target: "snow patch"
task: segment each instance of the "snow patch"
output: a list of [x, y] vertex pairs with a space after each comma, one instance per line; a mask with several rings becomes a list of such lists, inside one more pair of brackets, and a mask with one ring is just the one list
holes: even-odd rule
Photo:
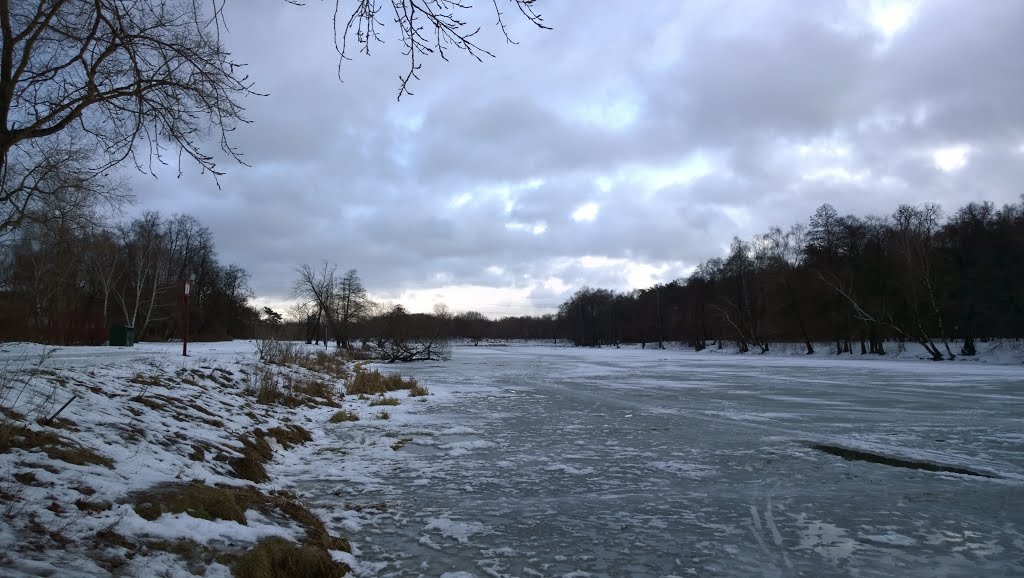
[[478, 522], [452, 520], [451, 518], [442, 516], [443, 517], [431, 517], [426, 519], [425, 531], [436, 530], [444, 537], [455, 539], [460, 543], [465, 544], [469, 542], [469, 538], [475, 535], [487, 532], [485, 525]]

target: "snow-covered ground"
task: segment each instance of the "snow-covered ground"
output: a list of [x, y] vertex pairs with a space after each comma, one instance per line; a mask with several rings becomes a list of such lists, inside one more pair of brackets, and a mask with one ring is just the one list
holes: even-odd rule
[[[142, 518], [133, 507], [139, 492], [185, 483], [253, 487], [269, 493], [279, 488], [286, 473], [278, 462], [269, 465], [270, 481], [255, 485], [233, 474], [232, 460], [238, 458], [244, 441], [255, 441], [255, 431], [299, 425], [315, 434], [309, 448], [291, 447], [292, 452], [310, 452], [323, 435], [323, 426], [337, 408], [304, 406], [301, 410], [260, 404], [245, 390], [251, 386], [256, 362], [253, 342], [191, 344], [189, 357], [181, 357], [181, 344], [140, 344], [132, 348], [102, 347], [50, 348], [32, 344], [0, 344], [0, 403], [21, 415], [3, 421], [18, 436], [26, 432], [38, 439], [0, 454], [0, 576], [191, 576], [194, 569], [208, 576], [231, 576], [229, 566], [210, 559], [199, 569], [174, 554], [174, 544], [183, 539], [219, 551], [242, 554], [258, 540], [272, 535], [299, 541], [306, 532], [291, 519], [268, 519], [264, 512], [251, 509], [244, 512], [245, 524], [225, 519], [204, 520], [181, 513], [165, 513], [152, 521]], [[40, 423], [69, 401], [69, 405], [51, 425]], [[286, 452], [277, 441], [269, 441], [278, 456]], [[300, 377], [306, 370], [292, 368], [279, 370]], [[347, 552], [333, 552], [338, 560], [351, 560]], [[363, 404], [349, 403], [354, 412]]]
[[[352, 540], [355, 556], [334, 552], [352, 565], [356, 576], [555, 576], [1024, 575], [1024, 367], [1013, 343], [970, 364], [858, 356], [740, 355], [667, 349], [582, 349], [532, 344], [456, 347], [452, 361], [381, 367], [414, 376], [432, 392], [424, 401], [404, 396], [386, 420], [375, 417], [381, 409], [349, 397], [344, 403], [361, 421], [328, 424], [333, 407], [283, 409], [255, 404], [239, 394], [254, 359], [251, 342], [190, 344], [190, 358], [180, 357], [180, 345], [141, 344], [133, 348], [62, 348], [50, 354], [45, 367], [16, 398], [15, 407], [50, 415], [73, 394], [80, 396], [60, 415], [74, 425], [62, 434], [112, 460], [114, 467], [70, 465], [37, 452], [13, 451], [0, 455], [0, 491], [20, 494], [0, 517], [0, 575], [108, 575], [108, 567], [82, 556], [86, 542], [107, 527], [134, 541], [188, 537], [205, 544], [243, 548], [265, 535], [298, 536], [300, 528], [247, 511], [248, 523], [198, 520], [179, 513], [145, 521], [126, 503], [133, 492], [176, 479], [240, 485], [217, 460], [186, 457], [196, 439], [212, 447], [233, 448], [245, 432], [296, 423], [313, 432], [313, 441], [286, 451], [277, 445], [262, 491], [292, 490], [326, 520], [331, 531]], [[141, 552], [113, 571], [117, 576], [189, 575], [185, 564], [169, 553]], [[0, 366], [27, 368], [41, 351], [40, 346], [0, 344]], [[24, 548], [25, 521], [29, 516], [71, 542]], [[138, 395], [170, 405], [173, 399], [196, 402], [175, 406], [183, 421], [134, 400]], [[107, 511], [82, 513], [72, 504], [82, 499], [113, 504]], [[228, 567], [215, 563], [201, 569], [209, 576], [228, 576]], [[171, 384], [145, 385], [153, 375], [178, 376]], [[112, 557], [123, 551], [101, 544], [89, 547]], [[24, 485], [13, 477], [31, 471], [36, 480]]]

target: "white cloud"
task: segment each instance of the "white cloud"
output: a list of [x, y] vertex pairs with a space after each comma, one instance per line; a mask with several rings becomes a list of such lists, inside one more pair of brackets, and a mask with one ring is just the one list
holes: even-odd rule
[[551, 309], [531, 306], [529, 300], [530, 292], [540, 284], [535, 282], [521, 287], [503, 287], [499, 288], [476, 285], [444, 285], [406, 290], [399, 295], [396, 301], [403, 304], [410, 312], [431, 312], [435, 304], [443, 303], [455, 312], [477, 311], [491, 317], [507, 315], [521, 315], [545, 313]]
[[968, 163], [968, 156], [971, 150], [970, 146], [964, 145], [955, 145], [934, 149], [931, 155], [935, 167], [940, 170], [947, 173], [956, 172], [962, 170]]
[[543, 222], [531, 223], [512, 222], [504, 224], [506, 229], [514, 231], [523, 231], [531, 233], [533, 235], [541, 235], [545, 233], [547, 229], [547, 224]]
[[600, 205], [595, 202], [588, 202], [581, 205], [574, 210], [571, 215], [572, 220], [576, 222], [591, 222], [595, 220], [600, 211]]
[[919, 2], [912, 0], [873, 0], [870, 5], [870, 22], [885, 38], [891, 38], [908, 27], [918, 7]]
[[[262, 303], [286, 303], [296, 265], [328, 259], [342, 269], [357, 268], [369, 290], [396, 300], [407, 294], [428, 311], [433, 302], [507, 305], [499, 314], [517, 314], [532, 306], [551, 307], [581, 285], [622, 289], [645, 281], [674, 279], [702, 260], [723, 255], [732, 239], [803, 221], [824, 201], [846, 214], [889, 213], [899, 203], [939, 202], [951, 210], [982, 192], [997, 204], [1018, 201], [1021, 156], [1012, 152], [1024, 130], [1019, 97], [1024, 88], [1024, 1], [996, 0], [790, 2], [786, 0], [647, 1], [641, 11], [629, 3], [552, 2], [541, 8], [552, 32], [513, 23], [514, 47], [486, 26], [478, 39], [498, 55], [481, 64], [468, 57], [425, 61], [413, 93], [396, 103], [396, 77], [405, 64], [393, 41], [370, 57], [346, 62], [343, 84], [336, 79], [329, 3], [298, 8], [276, 0], [228, 4], [231, 33], [225, 38], [265, 97], [245, 99], [251, 123], [237, 128], [236, 141], [252, 168], [222, 163], [221, 189], [208, 177], [189, 173], [178, 179], [172, 166], [157, 181], [144, 175], [132, 180], [144, 210], [191, 213], [211, 227], [222, 260], [246, 267]], [[283, 42], [266, 43], [268, 30]]]

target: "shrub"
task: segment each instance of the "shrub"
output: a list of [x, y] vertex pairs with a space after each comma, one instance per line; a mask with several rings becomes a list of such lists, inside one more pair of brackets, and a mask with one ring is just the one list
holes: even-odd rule
[[279, 341], [275, 339], [256, 339], [256, 350], [259, 360], [272, 365], [284, 365], [295, 364], [301, 353], [300, 347], [296, 342], [286, 341]]

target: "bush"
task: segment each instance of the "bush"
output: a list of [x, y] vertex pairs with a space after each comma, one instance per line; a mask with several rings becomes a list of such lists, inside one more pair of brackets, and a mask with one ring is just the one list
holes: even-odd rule
[[284, 365], [295, 364], [301, 352], [299, 344], [289, 341], [279, 341], [275, 339], [257, 339], [255, 342], [257, 355], [260, 361], [274, 365]]

